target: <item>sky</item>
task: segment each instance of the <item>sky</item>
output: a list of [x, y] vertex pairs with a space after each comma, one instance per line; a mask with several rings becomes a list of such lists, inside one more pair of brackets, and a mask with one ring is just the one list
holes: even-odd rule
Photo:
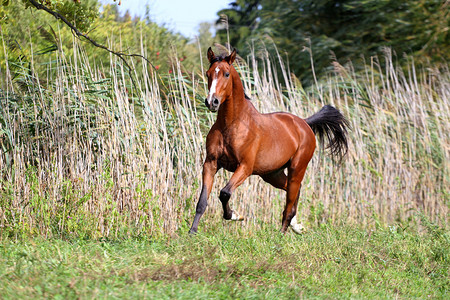
[[[145, 13], [145, 7], [147, 3], [150, 8], [150, 18], [157, 23], [175, 32], [178, 32], [187, 37], [194, 38], [198, 33], [198, 25], [202, 22], [207, 22], [214, 23], [217, 19], [217, 12], [222, 9], [227, 8], [229, 3], [234, 2], [231, 0], [121, 0], [121, 4], [119, 7], [120, 12], [125, 13], [128, 9], [132, 16], [138, 15], [142, 17]], [[113, 0], [102, 0], [102, 3], [114, 3]]]

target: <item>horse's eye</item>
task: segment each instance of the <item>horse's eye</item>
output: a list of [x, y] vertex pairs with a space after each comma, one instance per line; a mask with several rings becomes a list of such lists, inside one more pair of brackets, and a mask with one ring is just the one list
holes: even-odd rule
[[228, 78], [230, 74], [229, 72], [225, 72], [225, 77], [227, 77]]

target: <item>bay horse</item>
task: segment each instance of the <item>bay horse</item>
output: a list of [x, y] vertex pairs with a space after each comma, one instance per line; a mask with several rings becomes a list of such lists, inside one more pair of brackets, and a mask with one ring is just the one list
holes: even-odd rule
[[[282, 112], [263, 114], [259, 113], [245, 94], [243, 86], [238, 73], [232, 65], [236, 57], [236, 48], [227, 57], [216, 57], [210, 47], [206, 53], [211, 66], [207, 72], [209, 93], [204, 102], [210, 111], [217, 112], [217, 118], [206, 138], [206, 157], [203, 167], [202, 179], [203, 183], [201, 193], [196, 208], [196, 213], [189, 233], [197, 233], [199, 222], [207, 207], [207, 200], [211, 192], [215, 174], [221, 168], [234, 173], [228, 183], [220, 192], [219, 198], [223, 207], [223, 217], [227, 220], [243, 220], [242, 216], [230, 209], [229, 200], [233, 192], [238, 187], [251, 175], [258, 175], [265, 181], [277, 188], [287, 192], [286, 206], [283, 212], [281, 230], [284, 234], [290, 225], [295, 233], [301, 233], [303, 229], [302, 225], [298, 223], [296, 217], [300, 188], [308, 165], [316, 148], [316, 134], [322, 146], [325, 136], [328, 141], [327, 147], [332, 155], [342, 157], [346, 154], [348, 148], [346, 135], [349, 123], [337, 109], [329, 105], [324, 106], [321, 110], [307, 119], [303, 119], [289, 113]], [[287, 175], [283, 172], [287, 168]]]

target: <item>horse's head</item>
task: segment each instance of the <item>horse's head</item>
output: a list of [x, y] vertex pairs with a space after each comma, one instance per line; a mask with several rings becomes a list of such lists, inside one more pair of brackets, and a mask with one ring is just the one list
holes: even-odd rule
[[210, 46], [208, 50], [207, 55], [210, 63], [210, 67], [206, 74], [208, 78], [208, 83], [209, 93], [205, 101], [205, 105], [212, 111], [218, 111], [220, 105], [231, 95], [233, 86], [232, 86], [230, 73], [232, 69], [232, 64], [236, 57], [236, 49], [233, 50], [231, 54], [225, 57], [216, 57]]

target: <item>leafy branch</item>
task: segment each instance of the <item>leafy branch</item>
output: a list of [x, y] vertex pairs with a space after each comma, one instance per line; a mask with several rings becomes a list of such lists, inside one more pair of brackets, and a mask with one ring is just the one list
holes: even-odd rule
[[63, 22], [71, 29], [73, 34], [78, 38], [82, 37], [88, 41], [93, 45], [106, 51], [120, 58], [126, 66], [134, 88], [135, 88], [137, 92], [137, 87], [134, 78], [132, 74], [132, 68], [125, 58], [126, 57], [138, 57], [143, 59], [149, 64], [156, 70], [155, 66], [145, 57], [139, 54], [129, 54], [112, 50], [105, 46], [97, 42], [91, 38], [86, 34], [82, 32], [64, 16], [57, 12], [42, 4], [35, 0], [28, 0], [35, 8], [39, 10], [43, 10], [48, 13], [52, 15], [57, 19], [61, 20]]

